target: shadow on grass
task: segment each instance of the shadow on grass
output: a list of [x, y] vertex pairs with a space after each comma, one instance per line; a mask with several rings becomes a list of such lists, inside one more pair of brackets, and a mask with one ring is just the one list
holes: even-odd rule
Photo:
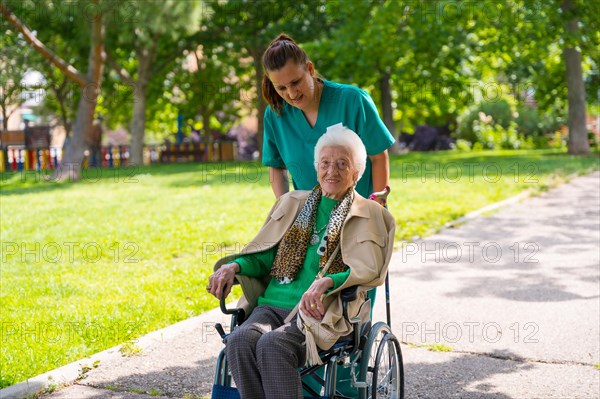
[[[114, 168], [90, 168], [82, 170], [80, 181], [66, 180], [60, 181], [52, 175], [52, 171], [25, 171], [0, 173], [0, 193], [4, 196], [46, 192], [71, 189], [82, 186], [100, 183], [108, 184], [115, 183], [138, 183], [140, 178], [149, 175], [153, 177], [169, 177], [182, 176], [181, 180], [176, 180], [165, 183], [170, 186], [180, 188], [236, 182], [262, 181], [268, 184], [268, 171], [257, 162], [227, 162], [223, 163], [182, 163], [141, 166], [126, 166]], [[186, 174], [190, 176], [184, 179]]]
[[[499, 176], [513, 176], [516, 182], [537, 183], [540, 176], [552, 173], [567, 175], [577, 172], [585, 173], [600, 168], [600, 154], [596, 153], [586, 156], [572, 156], [552, 150], [537, 150], [535, 151], [507, 151], [470, 153], [466, 152], [447, 151], [420, 153], [416, 152], [390, 156], [390, 174], [392, 179], [410, 180], [428, 178], [437, 173], [441, 178], [452, 181], [458, 177], [483, 178], [492, 182]], [[259, 183], [268, 185], [269, 178], [268, 169], [259, 162], [247, 161], [236, 161], [220, 163], [181, 163], [140, 166], [126, 166], [114, 168], [91, 168], [83, 170], [79, 181], [58, 181], [52, 177], [52, 171], [34, 171], [4, 172], [0, 174], [0, 195], [17, 195], [67, 189], [86, 184], [119, 182], [128, 183], [135, 183], [140, 176], [166, 177], [189, 174], [190, 178], [165, 183], [178, 188], [228, 183], [247, 184]]]
[[465, 153], [449, 151], [426, 153], [413, 153], [390, 156], [391, 177], [396, 179], [427, 178], [431, 179], [437, 175], [452, 181], [458, 176], [482, 177], [487, 181], [492, 182], [497, 178], [505, 176], [513, 177], [515, 182], [537, 183], [536, 177], [553, 173], [568, 175], [578, 172], [585, 173], [600, 169], [600, 154], [596, 153], [584, 156], [574, 156], [551, 150], [538, 150], [534, 151], [508, 151]]

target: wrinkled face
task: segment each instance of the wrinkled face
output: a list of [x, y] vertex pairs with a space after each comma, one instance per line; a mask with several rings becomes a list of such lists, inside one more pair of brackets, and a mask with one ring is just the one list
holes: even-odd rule
[[317, 166], [317, 170], [318, 180], [321, 186], [323, 193], [326, 197], [338, 200], [342, 199], [350, 187], [353, 187], [358, 177], [358, 172], [354, 166], [351, 153], [346, 147], [334, 146], [324, 147], [320, 153]]
[[268, 75], [278, 94], [289, 104], [302, 110], [306, 110], [309, 105], [314, 102], [315, 85], [313, 77], [314, 71], [314, 65], [309, 61], [306, 66], [301, 66], [292, 61], [288, 61], [281, 69], [274, 71], [268, 71]]

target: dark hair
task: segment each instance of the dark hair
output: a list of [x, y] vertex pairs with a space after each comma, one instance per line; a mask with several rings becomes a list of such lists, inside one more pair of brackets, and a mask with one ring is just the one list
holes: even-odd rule
[[282, 68], [291, 60], [298, 65], [306, 68], [306, 64], [309, 60], [305, 51], [301, 49], [293, 39], [285, 33], [281, 33], [272, 41], [267, 49], [264, 53], [262, 59], [263, 70], [262, 89], [262, 95], [266, 102], [275, 110], [278, 116], [281, 112], [284, 104], [284, 100], [277, 92], [267, 74], [268, 71], [275, 71]]

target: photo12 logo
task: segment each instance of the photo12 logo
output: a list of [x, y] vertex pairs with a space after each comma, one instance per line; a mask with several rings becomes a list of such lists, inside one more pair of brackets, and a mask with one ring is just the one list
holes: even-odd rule
[[485, 263], [498, 263], [504, 258], [506, 262], [523, 263], [540, 263], [536, 256], [540, 250], [540, 245], [536, 242], [524, 242], [526, 243], [515, 242], [509, 245], [491, 241], [481, 242], [470, 241], [460, 242], [434, 242], [422, 241], [420, 242], [410, 242], [405, 244], [401, 251], [402, 257], [402, 262], [417, 261], [424, 263], [428, 262], [441, 263], [455, 263], [464, 262], [473, 263], [477, 261], [482, 261]]
[[539, 172], [537, 164], [532, 162], [522, 164], [515, 163], [504, 169], [498, 164], [494, 162], [458, 162], [436, 163], [403, 162], [401, 172], [403, 184], [413, 179], [418, 179], [423, 183], [430, 182], [441, 183], [439, 182], [456, 183], [462, 180], [472, 183], [481, 179], [487, 183], [496, 183], [503, 179], [509, 180], [515, 183], [537, 184], [539, 182], [537, 176]]
[[492, 321], [483, 322], [481, 321], [465, 321], [463, 322], [451, 322], [443, 323], [437, 322], [431, 323], [423, 322], [419, 323], [415, 322], [402, 322], [400, 328], [400, 338], [405, 342], [424, 344], [429, 343], [434, 343], [438, 344], [445, 343], [473, 343], [478, 342], [497, 343], [504, 339], [516, 343], [526, 343], [528, 344], [539, 343], [539, 333], [540, 329], [538, 324], [534, 322], [514, 322], [504, 326], [499, 323]]
[[124, 243], [114, 242], [109, 246], [105, 247], [95, 242], [89, 242], [85, 243], [77, 242], [49, 242], [45, 243], [35, 242], [11, 242], [3, 241], [0, 246], [0, 257], [3, 263], [13, 260], [23, 262], [72, 263], [79, 260], [89, 263], [95, 263], [101, 260], [103, 257], [114, 263], [138, 263], [139, 244], [132, 242], [128, 242]]
[[145, 323], [137, 321], [112, 323], [106, 324], [95, 322], [72, 322], [68, 321], [46, 322], [26, 322], [4, 321], [0, 323], [0, 342], [6, 344], [11, 342], [57, 344], [71, 343], [76, 344], [79, 342], [91, 343], [102, 342], [112, 343], [126, 341], [138, 335]]

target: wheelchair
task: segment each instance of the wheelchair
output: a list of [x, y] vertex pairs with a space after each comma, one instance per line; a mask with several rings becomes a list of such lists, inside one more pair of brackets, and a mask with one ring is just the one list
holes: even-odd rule
[[[342, 290], [341, 295], [345, 318], [353, 325], [353, 331], [349, 336], [341, 338], [332, 348], [318, 352], [323, 365], [307, 366], [299, 370], [306, 399], [358, 399], [354, 397], [344, 396], [338, 389], [339, 378], [337, 373], [342, 369], [349, 369], [350, 381], [344, 381], [357, 390], [359, 399], [378, 399], [382, 398], [397, 399], [404, 399], [404, 373], [400, 343], [391, 330], [389, 291], [389, 280], [386, 274], [385, 285], [387, 323], [378, 321], [373, 326], [369, 316], [365, 323], [361, 317], [349, 319], [347, 311], [347, 304], [357, 298], [358, 287], [350, 287]], [[212, 399], [240, 399], [239, 393], [232, 385], [232, 377], [229, 371], [224, 348], [218, 356], [212, 394]], [[231, 324], [231, 332], [245, 320], [244, 308], [228, 309], [225, 304], [225, 299], [221, 297], [220, 306], [223, 313], [232, 315]], [[216, 324], [216, 328], [224, 342], [227, 336], [222, 325]], [[366, 308], [371, 309], [371, 303]]]

